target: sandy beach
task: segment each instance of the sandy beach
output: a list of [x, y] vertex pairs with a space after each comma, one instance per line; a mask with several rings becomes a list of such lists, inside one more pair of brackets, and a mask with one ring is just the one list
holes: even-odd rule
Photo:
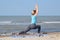
[[60, 32], [49, 32], [51, 33], [44, 34], [39, 37], [38, 36], [34, 37], [24, 37], [26, 38], [17, 37], [5, 36], [0, 36], [0, 40], [60, 40]]

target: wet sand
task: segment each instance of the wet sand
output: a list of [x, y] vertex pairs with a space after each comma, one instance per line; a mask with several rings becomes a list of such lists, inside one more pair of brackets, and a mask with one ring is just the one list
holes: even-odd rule
[[[31, 37], [25, 37], [19, 38], [21, 37], [17, 37], [5, 36], [0, 36], [0, 40], [60, 40], [60, 32], [52, 32], [45, 34], [41, 34], [40, 38], [39, 36], [33, 37], [32, 38], [33, 34]], [[28, 34], [27, 36], [29, 36]]]

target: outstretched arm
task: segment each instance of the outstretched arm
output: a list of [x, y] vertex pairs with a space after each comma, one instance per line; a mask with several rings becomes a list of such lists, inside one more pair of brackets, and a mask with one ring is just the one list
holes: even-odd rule
[[37, 3], [35, 7], [36, 13], [35, 15], [38, 15], [38, 6]]

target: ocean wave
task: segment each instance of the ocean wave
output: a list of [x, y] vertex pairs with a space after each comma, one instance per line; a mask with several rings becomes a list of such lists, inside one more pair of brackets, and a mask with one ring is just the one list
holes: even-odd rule
[[[28, 25], [32, 23], [20, 23], [9, 21], [0, 21], [0, 25]], [[60, 23], [60, 21], [43, 21], [45, 22], [37, 23], [38, 24], [51, 24], [54, 23], [52, 24], [59, 23]]]
[[13, 21], [0, 21], [0, 25], [9, 24], [13, 23], [11, 22]]
[[11, 23], [13, 21], [0, 21], [0, 23]]
[[49, 22], [42, 22], [45, 23], [60, 23], [60, 21], [51, 21]]

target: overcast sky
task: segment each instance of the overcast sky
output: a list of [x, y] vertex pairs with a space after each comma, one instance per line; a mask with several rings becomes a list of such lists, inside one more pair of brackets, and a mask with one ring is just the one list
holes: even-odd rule
[[34, 9], [36, 3], [38, 3], [39, 7], [39, 14], [37, 15], [42, 16], [60, 16], [60, 0], [0, 0], [0, 16], [23, 16], [21, 15], [27, 16], [31, 15], [31, 11]]

